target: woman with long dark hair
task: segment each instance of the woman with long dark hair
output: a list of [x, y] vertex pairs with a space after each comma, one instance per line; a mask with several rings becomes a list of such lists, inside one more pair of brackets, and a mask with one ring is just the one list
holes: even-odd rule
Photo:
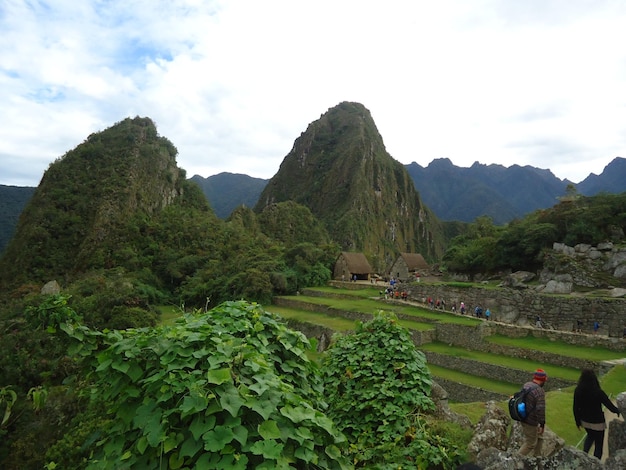
[[602, 457], [604, 439], [606, 424], [602, 405], [606, 406], [609, 410], [619, 416], [619, 410], [610, 400], [606, 394], [601, 388], [595, 372], [590, 369], [584, 369], [581, 374], [574, 393], [573, 410], [575, 421], [578, 428], [583, 427], [587, 434], [583, 447], [584, 452], [588, 453], [593, 443], [594, 446], [594, 456], [600, 460]]

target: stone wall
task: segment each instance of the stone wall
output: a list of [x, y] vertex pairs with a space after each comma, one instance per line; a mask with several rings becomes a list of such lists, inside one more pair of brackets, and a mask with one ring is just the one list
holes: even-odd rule
[[448, 394], [450, 399], [456, 402], [464, 403], [483, 402], [492, 400], [495, 401], [502, 401], [508, 399], [508, 395], [496, 393], [479, 388], [466, 385], [445, 379], [437, 378], [436, 381]]
[[431, 297], [445, 300], [447, 309], [450, 310], [454, 303], [459, 310], [460, 302], [464, 302], [468, 309], [468, 314], [472, 314], [476, 305], [491, 309], [493, 320], [520, 326], [534, 325], [536, 316], [540, 315], [550, 330], [558, 330], [562, 332], [572, 332], [576, 325], [577, 320], [581, 320], [583, 333], [593, 333], [593, 321], [599, 321], [601, 326], [596, 339], [588, 341], [613, 349], [626, 349], [626, 344], [622, 338], [626, 322], [626, 299], [620, 298], [579, 297], [538, 293], [529, 288], [525, 289], [467, 287], [455, 287], [442, 284], [412, 283], [405, 287], [409, 295], [409, 300], [425, 304], [425, 299]]
[[[489, 364], [474, 360], [456, 357], [428, 351], [423, 351], [429, 363], [450, 369], [473, 374], [471, 375], [512, 383], [522, 384], [529, 381], [531, 378], [532, 371], [515, 369], [497, 365]], [[547, 391], [563, 388], [573, 385], [575, 383], [555, 378], [550, 378], [544, 386]], [[454, 395], [446, 388], [453, 400], [458, 401], [459, 397]]]

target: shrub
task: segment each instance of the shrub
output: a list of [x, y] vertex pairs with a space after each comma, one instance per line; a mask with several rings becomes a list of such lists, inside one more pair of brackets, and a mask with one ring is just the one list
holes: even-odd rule
[[344, 468], [341, 447], [346, 440], [323, 411], [328, 407], [322, 397], [322, 384], [315, 365], [305, 356], [310, 344], [302, 334], [289, 329], [276, 317], [256, 305], [241, 301], [225, 303], [207, 313], [184, 316], [175, 325], [123, 331], [97, 332], [83, 326], [61, 325], [62, 329], [76, 340], [74, 350], [82, 355], [92, 371], [94, 407], [103, 405], [110, 413], [102, 421], [110, 420], [92, 449], [93, 455], [86, 468], [96, 469], [119, 468], [156, 468], [167, 469], [190, 468], [216, 469], [221, 468]]
[[356, 467], [397, 468], [453, 468], [460, 460], [460, 452], [448, 440], [429, 431], [422, 415], [435, 407], [429, 396], [432, 383], [424, 355], [416, 349], [407, 330], [398, 325], [395, 315], [380, 312], [370, 322], [358, 323], [355, 333], [334, 338], [323, 362], [322, 371], [329, 408], [328, 414], [350, 441], [349, 454]]

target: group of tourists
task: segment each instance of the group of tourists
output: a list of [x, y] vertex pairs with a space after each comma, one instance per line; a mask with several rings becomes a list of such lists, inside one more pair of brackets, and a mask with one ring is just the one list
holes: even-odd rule
[[[583, 450], [586, 454], [594, 446], [594, 457], [602, 459], [606, 422], [602, 407], [603, 405], [614, 414], [620, 415], [618, 408], [613, 404], [607, 395], [601, 388], [595, 372], [590, 369], [584, 369], [581, 374], [574, 392], [573, 405], [573, 415], [575, 423], [578, 429], [584, 428], [586, 435], [583, 445]], [[526, 396], [526, 402], [527, 417], [521, 422], [524, 438], [519, 453], [523, 455], [542, 456], [543, 437], [546, 420], [546, 407], [544, 386], [548, 378], [546, 372], [540, 368], [534, 372], [532, 380], [524, 384], [523, 389], [527, 391]]]

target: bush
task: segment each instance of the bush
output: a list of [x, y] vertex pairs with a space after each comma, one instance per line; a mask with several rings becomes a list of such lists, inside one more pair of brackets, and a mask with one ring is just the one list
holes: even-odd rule
[[242, 302], [226, 302], [207, 313], [184, 316], [175, 325], [124, 331], [96, 332], [83, 326], [60, 325], [76, 342], [73, 349], [82, 355], [93, 374], [92, 403], [110, 411], [99, 419], [110, 424], [101, 430], [102, 435], [92, 447], [88, 469], [124, 468], [274, 469], [281, 468], [345, 468], [340, 448], [346, 440], [323, 411], [328, 407], [322, 397], [322, 385], [316, 366], [305, 356], [310, 344], [302, 334], [289, 329], [273, 315], [264, 311], [259, 305]]
[[350, 457], [357, 467], [396, 468], [452, 468], [460, 462], [460, 452], [448, 440], [428, 430], [423, 414], [435, 408], [430, 396], [432, 382], [424, 355], [416, 349], [407, 330], [398, 325], [395, 315], [380, 313], [366, 323], [358, 323], [355, 333], [334, 338], [324, 360], [322, 370], [327, 399], [329, 403], [328, 414], [346, 436], [351, 444], [349, 451]]

